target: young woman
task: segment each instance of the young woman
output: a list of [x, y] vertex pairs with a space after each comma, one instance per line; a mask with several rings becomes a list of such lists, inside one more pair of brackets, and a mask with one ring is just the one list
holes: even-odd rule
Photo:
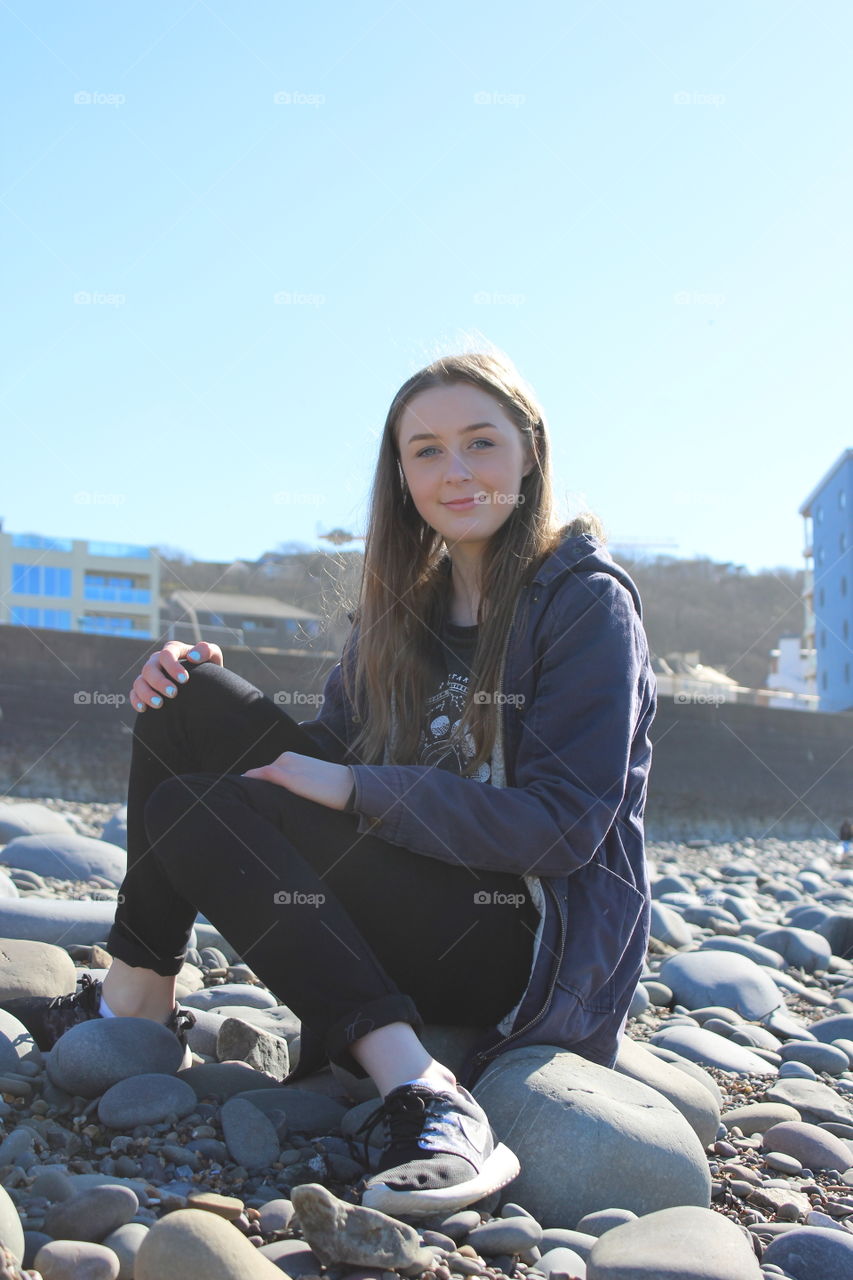
[[[128, 793], [128, 868], [108, 945], [113, 961], [103, 983], [55, 1000], [13, 1002], [44, 1048], [81, 1018], [116, 1015], [154, 1018], [184, 1034], [174, 988], [197, 911], [203, 912], [265, 983], [302, 1021], [300, 1059], [287, 1084], [332, 1061], [377, 1085], [390, 1139], [377, 1170], [362, 1183], [362, 1203], [413, 1217], [468, 1205], [510, 1182], [520, 1168], [469, 1091], [487, 1063], [508, 1049], [535, 1042], [556, 1045], [612, 1066], [646, 951], [649, 896], [642, 845], [655, 690], [636, 587], [604, 549], [595, 518], [561, 529], [553, 513], [548, 436], [542, 410], [509, 361], [498, 354], [467, 354], [438, 360], [409, 378], [390, 404], [374, 478], [359, 600], [341, 659], [328, 677], [318, 719], [296, 724], [281, 707], [225, 668], [217, 645], [169, 643], [147, 660], [130, 693], [137, 713]], [[480, 1032], [459, 1080], [418, 1038], [425, 1023], [466, 1026]]]

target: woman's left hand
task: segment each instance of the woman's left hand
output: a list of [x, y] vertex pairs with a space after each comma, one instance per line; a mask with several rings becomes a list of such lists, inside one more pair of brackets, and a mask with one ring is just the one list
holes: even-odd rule
[[271, 782], [284, 787], [293, 793], [315, 801], [335, 810], [344, 810], [354, 780], [350, 769], [346, 766], [290, 751], [286, 751], [270, 764], [246, 771], [242, 776]]

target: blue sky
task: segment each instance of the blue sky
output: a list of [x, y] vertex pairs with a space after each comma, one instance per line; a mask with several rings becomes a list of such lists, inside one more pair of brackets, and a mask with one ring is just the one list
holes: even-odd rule
[[486, 340], [506, 350], [540, 395], [551, 429], [557, 492], [564, 514], [591, 505], [616, 541], [635, 538], [676, 556], [705, 555], [755, 568], [802, 565], [801, 502], [850, 441], [853, 184], [849, 76], [853, 10], [847, 0], [592, 1], [319, 4], [186, 0], [129, 5], [1, 2], [5, 133], [0, 188], [7, 326], [0, 400], [4, 436], [0, 510], [5, 530], [166, 545], [205, 559], [253, 558], [285, 541], [323, 547], [316, 534], [339, 525], [362, 533], [379, 432], [397, 386], [436, 355]]

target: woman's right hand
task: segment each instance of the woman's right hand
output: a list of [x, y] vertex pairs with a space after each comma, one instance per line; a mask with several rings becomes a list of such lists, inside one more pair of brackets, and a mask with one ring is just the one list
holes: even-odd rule
[[189, 679], [188, 673], [180, 662], [185, 657], [197, 666], [209, 661], [224, 667], [222, 650], [218, 645], [202, 641], [194, 645], [186, 644], [170, 640], [161, 649], [147, 659], [131, 689], [130, 697], [131, 705], [139, 713], [150, 707], [157, 709], [162, 706], [164, 697], [176, 698], [179, 687]]

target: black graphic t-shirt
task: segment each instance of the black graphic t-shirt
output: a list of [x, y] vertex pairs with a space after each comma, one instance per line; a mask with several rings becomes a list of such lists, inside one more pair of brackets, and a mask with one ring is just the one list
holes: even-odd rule
[[[467, 763], [475, 754], [470, 732], [462, 741], [450, 741], [451, 733], [457, 728], [467, 693], [479, 628], [477, 624], [465, 626], [446, 621], [439, 637], [440, 646], [431, 668], [428, 693], [424, 703], [416, 764], [430, 765], [460, 774], [467, 773]], [[473, 780], [490, 783], [491, 771], [489, 762], [484, 762], [475, 774], [469, 775]], [[354, 783], [344, 808], [351, 813], [354, 809], [356, 788]]]
[[[475, 754], [473, 739], [469, 732], [463, 739], [451, 741], [451, 736], [457, 731], [468, 689], [471, 669], [479, 631], [478, 625], [461, 625], [446, 621], [440, 636], [440, 652], [432, 672], [431, 687], [424, 704], [417, 759], [417, 764], [433, 766], [460, 774], [467, 773], [468, 763]], [[490, 765], [485, 761], [471, 778], [483, 782], [490, 782]]]

